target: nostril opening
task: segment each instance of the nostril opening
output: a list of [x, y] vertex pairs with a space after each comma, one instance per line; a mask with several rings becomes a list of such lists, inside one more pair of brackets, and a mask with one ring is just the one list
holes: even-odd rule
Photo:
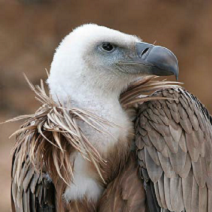
[[141, 54], [142, 57], [149, 49], [150, 48], [146, 48], [146, 50], [145, 48]]

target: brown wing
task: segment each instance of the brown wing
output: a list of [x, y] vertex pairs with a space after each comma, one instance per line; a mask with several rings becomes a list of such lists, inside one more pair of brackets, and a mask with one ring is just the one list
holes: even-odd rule
[[150, 179], [154, 186], [154, 190], [158, 203], [161, 208], [167, 208], [171, 211], [181, 212], [186, 208], [186, 212], [212, 212], [212, 142], [212, 120], [206, 109], [195, 97], [184, 90], [179, 88], [166, 89], [156, 92], [153, 96], [160, 96], [174, 99], [151, 101], [144, 104], [139, 108], [137, 119], [135, 123], [137, 153], [141, 172], [147, 170], [148, 175], [145, 177]]
[[[55, 212], [55, 191], [54, 186], [49, 176], [43, 173], [39, 173], [35, 171], [34, 166], [30, 163], [29, 158], [25, 160], [21, 167], [18, 167], [18, 159], [22, 156], [18, 153], [20, 148], [17, 148], [13, 156], [12, 170], [11, 174], [12, 179], [11, 188], [11, 197], [12, 211], [15, 212]], [[20, 168], [20, 172], [17, 171]], [[19, 173], [18, 175], [17, 177], [17, 173]]]
[[99, 205], [99, 212], [147, 212], [146, 203], [146, 199], [142, 181], [139, 178], [138, 173], [138, 169], [136, 159], [134, 155], [134, 153], [132, 153], [125, 167], [115, 179], [115, 180], [111, 182], [108, 186], [101, 199]]

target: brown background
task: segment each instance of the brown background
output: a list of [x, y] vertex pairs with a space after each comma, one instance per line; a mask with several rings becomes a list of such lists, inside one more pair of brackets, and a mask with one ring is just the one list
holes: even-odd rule
[[[107, 26], [127, 33], [139, 35], [144, 41], [152, 43], [157, 41], [157, 44], [165, 46], [171, 49], [177, 56], [179, 60], [180, 70], [180, 81], [184, 82], [186, 89], [195, 94], [206, 106], [212, 112], [212, 98], [211, 94], [212, 88], [212, 5], [211, 1], [161, 0], [93, 0], [88, 1], [78, 0], [71, 0], [67, 1], [61, 0], [0, 0], [0, 122], [17, 115], [31, 113], [38, 107], [38, 103], [34, 99], [34, 95], [29, 89], [23, 77], [22, 73], [24, 72], [34, 84], [38, 83], [40, 78], [46, 79], [45, 68], [49, 69], [54, 51], [61, 39], [75, 27], [82, 24], [91, 22]], [[11, 150], [14, 143], [14, 139], [9, 140], [8, 136], [17, 128], [20, 123], [14, 123], [0, 126], [0, 212], [6, 212], [10, 211], [9, 195], [10, 183]]]

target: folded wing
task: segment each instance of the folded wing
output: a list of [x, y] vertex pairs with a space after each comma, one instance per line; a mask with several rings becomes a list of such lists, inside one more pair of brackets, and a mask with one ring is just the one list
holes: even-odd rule
[[21, 146], [16, 149], [13, 156], [12, 171], [11, 175], [12, 180], [11, 185], [11, 197], [12, 211], [15, 212], [55, 212], [55, 189], [53, 184], [49, 176], [44, 173], [36, 171], [34, 167], [27, 156], [26, 160], [23, 162], [20, 168], [17, 161], [21, 158], [20, 151]]
[[[212, 127], [212, 119], [203, 105], [192, 95], [186, 91], [180, 88], [171, 88], [158, 91], [153, 95], [169, 98], [166, 100], [158, 100], [147, 102], [138, 107], [138, 113], [135, 124], [136, 136], [135, 140], [139, 165], [141, 176], [146, 184], [147, 202], [153, 205], [158, 204], [161, 208], [167, 209], [171, 211], [180, 212], [186, 210], [186, 212], [208, 212], [212, 211]], [[156, 204], [153, 200], [155, 196], [157, 200]], [[155, 188], [151, 190], [151, 185]]]

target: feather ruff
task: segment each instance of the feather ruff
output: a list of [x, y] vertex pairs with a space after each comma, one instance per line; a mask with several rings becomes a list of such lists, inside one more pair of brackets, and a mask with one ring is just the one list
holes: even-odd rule
[[[16, 135], [17, 139], [15, 147], [16, 153], [19, 154], [17, 164], [14, 181], [18, 184], [21, 176], [21, 168], [24, 161], [28, 159], [39, 173], [45, 171], [47, 166], [51, 176], [57, 176], [67, 184], [73, 180], [73, 164], [70, 163], [70, 157], [71, 152], [76, 151], [80, 152], [85, 159], [92, 162], [96, 169], [101, 179], [105, 184], [105, 181], [101, 172], [98, 164], [102, 163], [106, 163], [97, 150], [89, 141], [83, 133], [77, 123], [77, 120], [81, 120], [100, 132], [110, 134], [104, 130], [104, 126], [108, 125], [113, 126], [114, 124], [107, 121], [88, 111], [77, 108], [66, 108], [59, 103], [56, 103], [51, 96], [46, 93], [42, 79], [40, 85], [35, 86], [25, 77], [30, 87], [34, 92], [36, 96], [35, 97], [42, 105], [34, 114], [28, 115], [24, 115], [11, 119], [5, 122], [24, 120], [25, 121], [21, 128], [11, 135], [12, 136]], [[150, 100], [167, 99], [163, 97], [156, 97], [149, 95], [155, 91], [162, 88], [179, 87], [180, 83], [167, 81], [157, 81], [155, 76], [149, 76], [132, 83], [120, 96], [120, 102], [125, 110], [134, 109], [138, 105]], [[149, 93], [145, 95], [144, 93]]]

